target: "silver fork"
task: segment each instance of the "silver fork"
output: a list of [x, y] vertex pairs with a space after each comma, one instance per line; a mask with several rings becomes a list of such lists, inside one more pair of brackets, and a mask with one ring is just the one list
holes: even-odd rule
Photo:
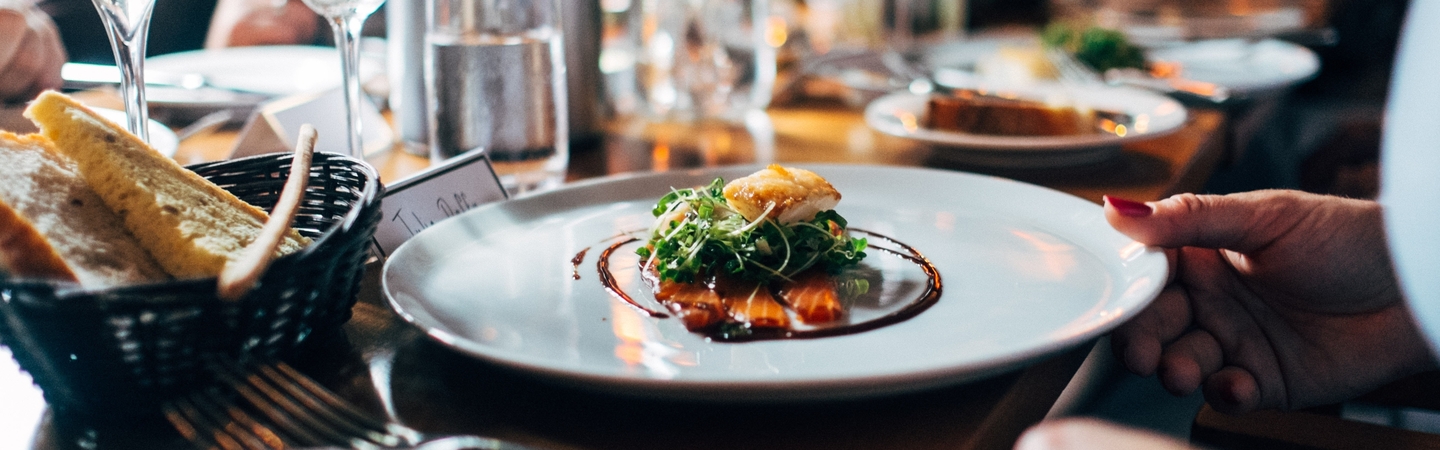
[[1190, 80], [1166, 78], [1156, 78], [1137, 70], [1112, 70], [1102, 75], [1063, 49], [1049, 47], [1045, 52], [1046, 59], [1056, 68], [1061, 82], [1070, 85], [1084, 85], [1103, 84], [1129, 86], [1153, 91], [1173, 96], [1179, 99], [1219, 106], [1224, 105], [1235, 99], [1227, 88], [1212, 83]]
[[1092, 69], [1079, 61], [1067, 51], [1059, 48], [1047, 48], [1045, 54], [1047, 59], [1059, 74], [1059, 78], [1062, 83], [1079, 85], [1096, 84], [1105, 84], [1104, 78]]
[[430, 439], [416, 430], [372, 417], [284, 363], [242, 365], [232, 362], [210, 361], [210, 368], [219, 381], [219, 386], [203, 389], [165, 403], [161, 410], [178, 432], [198, 448], [232, 450], [276, 450], [300, 447], [316, 447], [362, 449], [474, 449], [517, 450], [526, 448], [513, 443], [476, 436], [446, 436]]

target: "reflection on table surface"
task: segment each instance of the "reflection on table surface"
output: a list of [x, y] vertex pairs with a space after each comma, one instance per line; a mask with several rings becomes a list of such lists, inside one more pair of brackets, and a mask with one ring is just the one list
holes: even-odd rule
[[[1044, 169], [1003, 169], [963, 165], [946, 156], [949, 149], [936, 148], [876, 132], [867, 126], [860, 112], [835, 103], [774, 108], [763, 114], [752, 114], [742, 123], [711, 121], [692, 123], [653, 123], [640, 120], [617, 120], [606, 124], [604, 135], [573, 144], [568, 182], [619, 173], [675, 170], [740, 164], [781, 163], [838, 163], [928, 167], [999, 175], [1057, 189], [1097, 202], [1106, 194], [1135, 199], [1156, 199], [1176, 193], [1198, 190], [1225, 153], [1226, 118], [1223, 112], [1192, 108], [1187, 124], [1174, 133], [1151, 140], [1125, 145], [1120, 157], [1087, 166]], [[218, 160], [226, 156], [236, 135], [232, 130], [193, 137], [183, 142], [176, 157], [183, 165]], [[396, 150], [370, 156], [385, 182], [395, 181], [430, 166], [428, 159]]]
[[[627, 398], [544, 381], [467, 357], [435, 343], [401, 320], [388, 307], [378, 286], [379, 264], [370, 265], [360, 299], [342, 333], [314, 337], [291, 364], [350, 399], [425, 432], [481, 434], [545, 447], [583, 448], [1009, 448], [1022, 429], [1044, 417], [1089, 351], [1088, 344], [1065, 352], [1028, 368], [970, 384], [860, 400], [727, 404]], [[1121, 157], [1091, 166], [1036, 170], [1004, 170], [962, 166], [947, 161], [944, 152], [869, 130], [858, 111], [827, 103], [776, 108], [740, 123], [655, 124], [638, 121], [612, 121], [603, 136], [573, 146], [569, 181], [627, 172], [658, 171], [752, 163], [842, 163], [929, 167], [982, 172], [1041, 184], [1097, 202], [1104, 193], [1145, 201], [1198, 189], [1224, 154], [1225, 119], [1218, 111], [1195, 110], [1185, 127], [1168, 136], [1125, 146]], [[0, 397], [8, 400], [0, 427], [1, 444], [33, 442], [33, 448], [154, 448], [188, 448], [163, 420], [135, 418], [123, 429], [100, 429], [44, 412], [38, 393], [5, 353], [0, 369]], [[175, 158], [186, 165], [225, 157], [237, 135], [234, 130], [225, 130], [184, 140]], [[387, 182], [425, 169], [427, 159], [392, 150], [370, 157]]]

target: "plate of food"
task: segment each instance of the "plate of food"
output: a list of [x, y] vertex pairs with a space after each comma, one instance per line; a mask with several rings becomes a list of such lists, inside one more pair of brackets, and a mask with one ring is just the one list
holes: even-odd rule
[[428, 227], [396, 250], [384, 265], [383, 290], [398, 314], [444, 345], [477, 358], [554, 381], [609, 392], [663, 398], [744, 401], [851, 398], [923, 389], [999, 374], [1094, 339], [1135, 314], [1156, 295], [1167, 277], [1164, 253], [1137, 243], [1110, 229], [1097, 205], [1060, 192], [1005, 179], [932, 169], [834, 165], [737, 167], [612, 177], [580, 183], [546, 193], [480, 207]]
[[[1297, 44], [1277, 39], [1211, 39], [1167, 42], [1145, 47], [1136, 45], [1126, 33], [1095, 27], [1081, 29], [1053, 23], [1041, 35], [1021, 34], [1003, 34], [987, 35], [926, 48], [922, 57], [926, 66], [933, 68], [935, 83], [949, 87], [962, 87], [970, 79], [1016, 84], [1028, 82], [1056, 81], [1061, 75], [1045, 52], [1050, 48], [1060, 48], [1116, 85], [1147, 86], [1185, 86], [1205, 94], [1204, 85], [1212, 85], [1226, 90], [1230, 95], [1256, 97], [1275, 93], [1294, 86], [1315, 76], [1320, 68], [1319, 58], [1312, 50]], [[962, 80], [959, 86], [950, 80]]]
[[866, 107], [865, 120], [874, 129], [892, 135], [912, 139], [940, 147], [944, 156], [986, 166], [1019, 167], [1052, 167], [1093, 163], [1117, 156], [1121, 144], [1165, 135], [1181, 127], [1187, 118], [1186, 108], [1171, 98], [1141, 89], [1106, 86], [1077, 86], [1054, 83], [1038, 83], [1008, 86], [975, 83], [952, 92], [927, 94], [895, 93], [878, 99]]

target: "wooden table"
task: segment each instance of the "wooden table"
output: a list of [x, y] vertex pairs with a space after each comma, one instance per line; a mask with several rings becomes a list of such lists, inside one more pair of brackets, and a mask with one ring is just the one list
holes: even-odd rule
[[[385, 303], [378, 287], [378, 265], [372, 265], [344, 335], [315, 336], [293, 365], [345, 396], [377, 410], [393, 412], [403, 423], [426, 432], [482, 434], [545, 447], [568, 448], [900, 448], [911, 449], [950, 448], [1009, 449], [1020, 432], [1045, 416], [1090, 350], [1088, 344], [1065, 351], [1027, 368], [969, 384], [862, 400], [728, 404], [636, 399], [552, 384], [469, 358], [434, 342], [398, 318]], [[871, 131], [856, 111], [826, 104], [772, 109], [766, 116], [751, 120], [750, 129], [728, 124], [659, 125], [631, 122], [611, 123], [599, 143], [572, 148], [571, 180], [632, 171], [664, 170], [764, 162], [800, 163], [820, 162], [961, 168], [946, 162], [943, 151]], [[1126, 146], [1121, 158], [1084, 168], [988, 172], [1041, 184], [1097, 202], [1104, 193], [1145, 201], [1199, 189], [1223, 153], [1224, 116], [1217, 111], [1193, 111], [1187, 125], [1172, 135]], [[97, 442], [100, 448], [188, 448], [166, 425], [136, 418], [133, 428], [91, 430], [84, 424], [49, 416], [38, 428], [0, 423], [0, 432], [33, 436], [35, 448], [86, 448]], [[197, 137], [184, 142], [176, 158], [185, 164], [223, 158], [236, 134], [232, 131]], [[371, 157], [385, 180], [395, 180], [428, 166], [426, 159], [393, 151]], [[0, 398], [34, 398], [36, 394], [9, 360], [0, 364]], [[38, 417], [43, 403], [21, 404], [17, 417]]]

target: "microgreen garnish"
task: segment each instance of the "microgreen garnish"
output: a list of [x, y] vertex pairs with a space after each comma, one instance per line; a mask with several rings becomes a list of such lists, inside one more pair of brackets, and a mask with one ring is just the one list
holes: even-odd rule
[[652, 212], [657, 219], [648, 242], [636, 251], [655, 270], [661, 280], [688, 282], [711, 275], [722, 275], [764, 283], [777, 279], [788, 279], [801, 272], [816, 266], [835, 274], [865, 258], [866, 240], [845, 235], [846, 220], [833, 210], [819, 212], [812, 220], [783, 225], [764, 214], [752, 223], [728, 205], [723, 195], [724, 179], [717, 178], [706, 187], [687, 189], [674, 189], [660, 200]]

